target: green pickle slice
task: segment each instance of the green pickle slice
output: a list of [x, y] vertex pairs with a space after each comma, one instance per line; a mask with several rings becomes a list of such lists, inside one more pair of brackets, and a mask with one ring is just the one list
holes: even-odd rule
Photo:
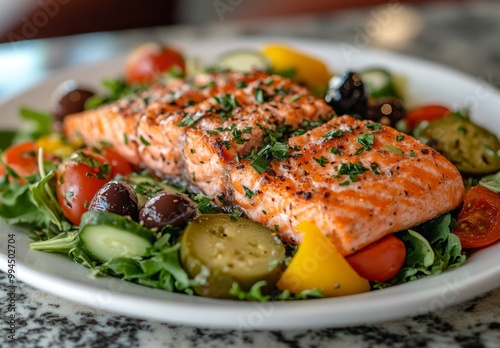
[[443, 155], [455, 165], [461, 173], [472, 175], [483, 175], [495, 172], [500, 170], [500, 158], [497, 153], [500, 149], [500, 142], [494, 134], [468, 120], [451, 117], [431, 121], [419, 134], [418, 138], [435, 149]]
[[285, 248], [281, 241], [270, 229], [250, 220], [226, 214], [203, 214], [192, 220], [188, 225], [181, 238], [181, 259], [183, 266], [190, 277], [199, 280], [202, 284], [194, 288], [195, 292], [201, 296], [217, 298], [232, 298], [229, 291], [235, 281], [242, 290], [247, 291], [258, 281], [265, 280], [268, 285], [262, 288], [263, 293], [271, 291], [284, 270]]

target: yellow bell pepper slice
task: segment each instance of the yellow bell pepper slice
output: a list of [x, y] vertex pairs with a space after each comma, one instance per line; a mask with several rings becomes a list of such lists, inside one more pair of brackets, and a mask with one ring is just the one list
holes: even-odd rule
[[305, 84], [310, 90], [314, 94], [318, 95], [325, 92], [330, 78], [330, 74], [327, 67], [322, 61], [307, 55], [283, 45], [275, 44], [264, 46], [262, 50], [271, 62], [272, 66], [272, 70], [278, 73], [290, 70], [295, 70], [295, 75], [291, 78], [296, 82]]
[[41, 137], [34, 142], [38, 147], [43, 148], [45, 154], [51, 154], [59, 157], [64, 158], [68, 156], [73, 152], [74, 152], [76, 148], [64, 142], [59, 134], [55, 133], [51, 133]]
[[281, 290], [286, 290], [296, 294], [305, 290], [316, 289], [320, 289], [325, 297], [341, 296], [355, 294], [370, 291], [370, 286], [369, 281], [359, 276], [352, 268], [343, 256], [337, 250], [335, 246], [319, 229], [314, 223], [308, 221], [300, 222], [296, 229], [303, 234], [303, 240], [288, 267], [283, 274], [277, 284], [277, 287]]

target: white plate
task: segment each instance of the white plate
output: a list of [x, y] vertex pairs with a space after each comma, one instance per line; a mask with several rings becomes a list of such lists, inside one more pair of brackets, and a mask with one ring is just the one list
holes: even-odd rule
[[[243, 329], [274, 329], [336, 327], [368, 323], [421, 314], [430, 311], [437, 310], [480, 294], [500, 286], [500, 244], [496, 245], [473, 254], [461, 268], [391, 288], [347, 297], [291, 302], [267, 303], [262, 304], [211, 299], [170, 293], [140, 286], [113, 278], [90, 278], [88, 270], [61, 255], [32, 251], [28, 246], [30, 241], [22, 230], [2, 225], [0, 237], [0, 268], [5, 272], [7, 268], [7, 234], [15, 233], [17, 279], [38, 288], [70, 300], [113, 312], [135, 317], [196, 326]], [[414, 104], [434, 102], [444, 103], [452, 106], [471, 105], [475, 121], [488, 127], [500, 135], [500, 121], [496, 120], [500, 106], [500, 94], [480, 78], [473, 78], [440, 66], [410, 58], [376, 50], [358, 50], [348, 45], [314, 41], [255, 39], [244, 39], [236, 41], [218, 41], [210, 40], [177, 42], [178, 46], [186, 52], [209, 60], [230, 49], [259, 47], [264, 42], [277, 41], [286, 42], [323, 59], [335, 70], [355, 69], [377, 65], [386, 67], [397, 73], [402, 73], [408, 78], [407, 96]], [[0, 107], [1, 115], [0, 126], [17, 126], [13, 120], [20, 105], [25, 105], [47, 109], [51, 92], [63, 80], [71, 78], [95, 87], [103, 77], [117, 76], [121, 72], [123, 56], [112, 60], [62, 71], [22, 94], [3, 103]]]

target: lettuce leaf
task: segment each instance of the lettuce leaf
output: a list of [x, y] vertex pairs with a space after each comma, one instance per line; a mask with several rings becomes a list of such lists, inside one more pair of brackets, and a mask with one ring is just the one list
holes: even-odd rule
[[465, 262], [466, 257], [462, 253], [462, 249], [458, 237], [452, 233], [450, 229], [454, 222], [450, 214], [445, 214], [418, 226], [413, 229], [400, 232], [396, 234], [405, 244], [407, 253], [405, 261], [402, 268], [398, 274], [387, 282], [376, 282], [372, 283], [372, 288], [379, 289], [415, 280], [426, 276], [439, 274], [446, 270], [458, 267]]

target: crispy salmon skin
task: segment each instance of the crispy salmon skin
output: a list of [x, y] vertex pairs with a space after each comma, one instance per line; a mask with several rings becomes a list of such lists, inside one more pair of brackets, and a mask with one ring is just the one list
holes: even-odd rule
[[[392, 128], [368, 121], [361, 121], [349, 116], [333, 117], [334, 112], [323, 100], [312, 95], [304, 88], [283, 77], [257, 72], [247, 74], [231, 73], [202, 75], [186, 80], [176, 80], [166, 86], [156, 86], [143, 93], [94, 110], [68, 116], [64, 122], [64, 132], [69, 138], [80, 137], [91, 146], [106, 141], [132, 163], [146, 167], [166, 177], [181, 178], [183, 182], [195, 187], [220, 205], [241, 209], [250, 219], [257, 221], [276, 231], [287, 241], [295, 244], [300, 243], [301, 236], [294, 228], [301, 220], [311, 220], [329, 237], [343, 255], [348, 255], [376, 241], [386, 235], [412, 226], [433, 218], [458, 206], [464, 195], [464, 185], [458, 170], [440, 154], [411, 137]], [[279, 158], [267, 158], [257, 167], [256, 154], [265, 147], [274, 149], [277, 144], [280, 151]]]

